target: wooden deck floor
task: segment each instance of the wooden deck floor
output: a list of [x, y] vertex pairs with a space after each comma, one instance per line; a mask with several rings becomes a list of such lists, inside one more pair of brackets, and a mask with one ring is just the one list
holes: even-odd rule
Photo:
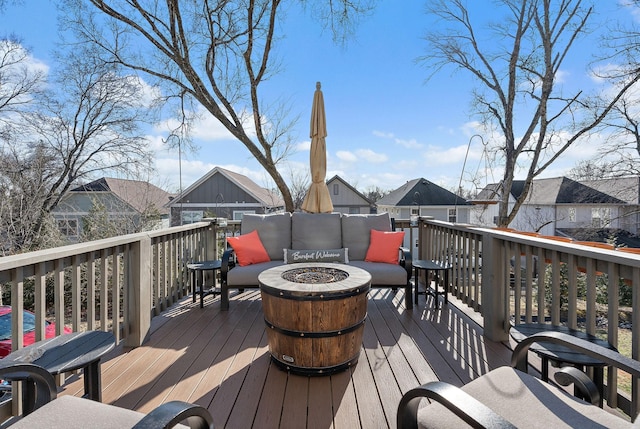
[[[270, 361], [259, 292], [255, 290], [233, 295], [229, 312], [220, 312], [219, 297], [206, 299], [203, 310], [188, 298], [154, 319], [150, 339], [141, 347], [127, 351], [117, 348], [102, 364], [103, 402], [145, 412], [166, 401], [178, 399], [203, 405], [211, 411], [217, 428], [374, 428], [395, 427], [396, 409], [403, 392], [423, 383], [437, 379], [460, 385], [494, 368], [508, 363], [511, 353], [505, 345], [488, 341], [482, 336], [482, 329], [453, 305], [454, 300], [439, 310], [434, 309], [432, 297], [421, 297], [419, 305], [408, 311], [404, 308], [402, 290], [394, 294], [390, 289], [374, 289], [369, 293], [368, 314], [359, 362], [351, 369], [331, 376], [307, 377], [287, 374]], [[62, 394], [80, 395], [83, 387], [81, 378], [74, 376], [64, 385]]]

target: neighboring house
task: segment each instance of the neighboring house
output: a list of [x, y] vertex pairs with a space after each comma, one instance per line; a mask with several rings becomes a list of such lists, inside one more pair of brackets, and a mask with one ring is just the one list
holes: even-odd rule
[[327, 185], [333, 206], [333, 211], [350, 214], [369, 214], [375, 212], [375, 204], [360, 192], [337, 175], [327, 181]]
[[284, 207], [284, 202], [281, 196], [267, 189], [261, 187], [246, 176], [219, 167], [215, 168], [186, 189], [179, 195], [167, 204], [171, 214], [171, 226], [191, 223], [199, 221], [204, 217], [220, 217], [232, 220], [240, 220], [245, 213], [268, 213], [281, 211]]
[[[600, 237], [608, 235], [619, 235], [618, 231], [625, 231], [629, 234], [636, 235], [640, 232], [640, 182], [638, 177], [611, 179], [603, 179], [595, 181], [575, 181], [565, 177], [534, 180], [529, 194], [509, 227], [524, 231], [534, 231], [546, 235], [559, 235], [570, 236], [583, 241], [586, 237]], [[496, 226], [500, 195], [500, 184], [490, 184], [481, 191], [473, 201], [476, 205], [472, 213], [471, 223], [486, 226]], [[524, 181], [515, 181], [509, 200], [511, 207], [516, 199], [521, 195]]]
[[99, 211], [111, 221], [115, 220], [118, 227], [117, 234], [137, 232], [144, 229], [154, 229], [168, 226], [168, 211], [165, 205], [170, 199], [171, 194], [147, 182], [131, 180], [110, 178], [102, 178], [70, 190], [62, 199], [52, 214], [61, 232], [71, 241], [77, 241], [82, 234], [88, 216], [93, 214], [97, 216]]
[[470, 211], [471, 205], [463, 198], [423, 178], [417, 178], [409, 181], [402, 186], [391, 192], [376, 202], [378, 213], [388, 212], [392, 218], [401, 219], [410, 219], [411, 215], [430, 216], [437, 220], [461, 223], [468, 223], [470, 219]]

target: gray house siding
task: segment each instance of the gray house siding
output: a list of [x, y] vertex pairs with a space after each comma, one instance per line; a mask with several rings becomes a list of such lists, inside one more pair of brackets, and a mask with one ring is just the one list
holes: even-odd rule
[[204, 217], [220, 217], [235, 220], [241, 219], [244, 214], [249, 213], [263, 214], [281, 210], [283, 206], [282, 198], [270, 191], [257, 185], [247, 177], [219, 167], [215, 167], [206, 175], [201, 178], [189, 187], [180, 195], [168, 204], [171, 212], [171, 226], [200, 221]]
[[327, 182], [328, 189], [333, 206], [335, 212], [339, 212], [349, 214], [367, 214], [371, 213], [373, 204], [354, 188], [339, 177], [339, 176], [335, 176]]
[[207, 205], [212, 202], [239, 203], [252, 204], [259, 207], [260, 205], [257, 199], [231, 181], [227, 178], [220, 174], [217, 174], [212, 176], [199, 186], [187, 194], [183, 194], [183, 203], [207, 203]]
[[124, 218], [130, 226], [126, 232], [133, 233], [140, 224], [141, 220], [139, 213], [135, 211], [132, 207], [121, 200], [116, 196], [109, 192], [73, 192], [66, 196], [52, 213], [58, 227], [70, 241], [77, 241], [80, 237], [85, 226], [84, 219], [89, 215], [91, 210], [97, 205], [103, 205], [111, 219]]

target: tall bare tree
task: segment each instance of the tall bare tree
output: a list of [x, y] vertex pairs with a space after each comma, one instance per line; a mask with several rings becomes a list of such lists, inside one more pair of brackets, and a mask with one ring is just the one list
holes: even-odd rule
[[[581, 0], [498, 0], [495, 4], [493, 16], [497, 23], [482, 29], [474, 22], [471, 11], [464, 0], [432, 0], [429, 11], [440, 19], [443, 25], [427, 34], [428, 53], [420, 60], [438, 70], [451, 66], [469, 74], [478, 85], [473, 94], [473, 111], [481, 117], [486, 129], [499, 134], [493, 153], [497, 154], [504, 166], [499, 213], [499, 225], [506, 226], [511, 222], [529, 193], [532, 181], [561, 156], [576, 141], [586, 136], [598, 126], [621, 98], [640, 78], [638, 67], [634, 66], [615, 77], [616, 91], [602, 104], [593, 102], [592, 97], [580, 90], [564, 94], [562, 85], [558, 85], [559, 73], [572, 49], [586, 33], [588, 23], [593, 19], [594, 7]], [[511, 207], [508, 202], [514, 176], [520, 168], [526, 175], [524, 190]], [[492, 33], [487, 38], [485, 30]]]
[[116, 66], [90, 60], [91, 56], [84, 49], [77, 49], [61, 54], [62, 68], [51, 86], [56, 92], [41, 94], [23, 107], [19, 116], [0, 114], [7, 122], [4, 127], [10, 131], [0, 134], [0, 159], [4, 168], [0, 171], [1, 192], [6, 201], [0, 212], [1, 231], [5, 244], [3, 251], [8, 254], [47, 247], [51, 223], [50, 214], [70, 187], [106, 171], [129, 170], [149, 165], [150, 159], [144, 139], [139, 130], [141, 122], [145, 121], [148, 108], [141, 103], [143, 88], [135, 77], [119, 75]]
[[[278, 38], [279, 21], [285, 12], [285, 2], [281, 0], [245, 0], [235, 1], [169, 0], [161, 2], [153, 0], [130, 1], [122, 0], [66, 0], [66, 10], [80, 40], [99, 46], [104, 61], [121, 65], [144, 75], [162, 87], [167, 100], [188, 99], [200, 104], [243, 144], [268, 173], [281, 193], [288, 211], [294, 211], [294, 202], [289, 188], [277, 166], [292, 148], [286, 136], [292, 122], [276, 112], [284, 110], [273, 100], [263, 100], [262, 85], [278, 68], [278, 60], [273, 58], [272, 49]], [[368, 11], [373, 0], [334, 0], [327, 2], [309, 2], [297, 0], [298, 3], [309, 3], [313, 12], [338, 35], [350, 30], [359, 16]]]
[[36, 95], [42, 91], [46, 76], [45, 69], [31, 61], [29, 52], [21, 45], [19, 40], [12, 38], [0, 40], [0, 113], [0, 125], [5, 124], [9, 117], [23, 110], [25, 105], [29, 104]]

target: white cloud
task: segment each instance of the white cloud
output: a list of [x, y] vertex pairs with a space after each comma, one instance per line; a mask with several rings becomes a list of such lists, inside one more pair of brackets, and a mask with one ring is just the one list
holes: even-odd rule
[[375, 129], [372, 133], [374, 136], [389, 139], [393, 139], [394, 137], [395, 136], [391, 133], [384, 132], [376, 130]]
[[396, 138], [395, 140], [396, 144], [402, 146], [407, 149], [417, 149], [423, 147], [423, 145], [419, 143], [414, 139], [405, 140]]
[[336, 157], [342, 161], [349, 162], [355, 162], [358, 160], [357, 156], [353, 153], [349, 151], [337, 151], [336, 153]]
[[374, 136], [389, 140], [393, 140], [395, 144], [396, 144], [408, 149], [420, 149], [423, 145], [417, 142], [417, 140], [413, 138], [411, 139], [402, 139], [397, 137], [392, 133], [375, 130], [372, 133]]
[[311, 143], [311, 141], [305, 141], [298, 143], [296, 146], [296, 151], [299, 152], [306, 152], [310, 151]]
[[360, 149], [355, 151], [358, 158], [364, 158], [365, 161], [372, 163], [382, 163], [388, 161], [388, 155], [381, 153], [377, 153], [369, 149]]
[[[191, 122], [189, 131], [191, 138], [205, 142], [225, 140], [237, 140], [222, 124], [222, 123], [203, 107], [199, 105], [196, 112], [191, 112], [194, 117]], [[155, 124], [154, 129], [160, 133], [169, 133], [170, 131], [178, 128], [180, 124], [178, 120], [173, 117], [161, 123]], [[253, 123], [253, 116], [245, 111], [240, 111], [239, 114], [242, 119], [243, 126], [250, 138], [256, 135]], [[264, 121], [266, 130], [268, 123]]]

